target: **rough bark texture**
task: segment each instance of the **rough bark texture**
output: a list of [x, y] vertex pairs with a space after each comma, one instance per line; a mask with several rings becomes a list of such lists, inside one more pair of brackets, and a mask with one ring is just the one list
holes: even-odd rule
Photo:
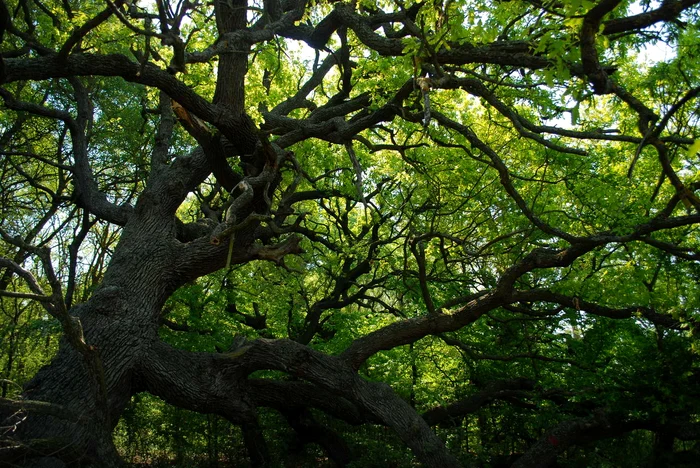
[[[294, 203], [338, 197], [353, 208], [359, 201], [331, 187], [297, 191], [303, 172], [289, 147], [312, 137], [352, 149], [353, 140], [375, 148], [361, 133], [397, 119], [420, 123], [422, 114], [406, 104], [415, 91], [414, 77], [402, 81], [383, 97], [354, 92], [348, 35], [380, 56], [404, 56], [407, 37], [424, 38], [415, 21], [419, 6], [388, 13], [357, 10], [354, 4], [339, 3], [314, 27], [301, 21], [309, 5], [300, 0], [264, 1], [264, 13], [255, 24], [248, 24], [248, 0], [214, 0], [217, 39], [205, 49], [186, 54], [187, 65], [218, 59], [215, 89], [211, 103], [184, 82], [185, 63], [167, 68], [119, 54], [92, 54], [78, 46], [84, 37], [113, 14], [126, 15], [120, 2], [97, 15], [56, 50], [37, 42], [29, 18], [22, 30], [10, 23], [1, 27], [33, 53], [14, 50], [0, 57], [0, 93], [6, 108], [59, 122], [66, 128], [74, 163], [55, 165], [72, 173], [73, 194], [62, 197], [96, 218], [124, 228], [101, 282], [87, 301], [64, 311], [58, 282], [40, 248], [31, 248], [32, 237], [4, 236], [6, 242], [43, 261], [52, 296], [31, 283], [28, 298], [39, 299], [62, 324], [66, 335], [55, 358], [25, 386], [22, 401], [0, 401], [0, 419], [10, 428], [0, 454], [12, 464], [41, 467], [79, 466], [114, 467], [123, 466], [110, 436], [128, 402], [136, 392], [146, 391], [177, 407], [221, 416], [242, 428], [252, 466], [268, 466], [272, 463], [256, 409], [263, 406], [279, 409], [303, 444], [318, 443], [340, 467], [351, 463], [355, 456], [343, 440], [316, 420], [309, 409], [317, 409], [352, 424], [378, 424], [391, 428], [422, 465], [445, 468], [462, 466], [430, 426], [448, 426], [492, 401], [514, 401], [523, 406], [539, 389], [531, 379], [511, 379], [492, 382], [470, 396], [420, 414], [386, 384], [366, 380], [357, 372], [373, 355], [435, 335], [468, 354], [469, 346], [445, 335], [465, 328], [497, 309], [520, 306], [533, 317], [532, 303], [545, 303], [563, 309], [619, 320], [641, 317], [656, 326], [680, 331], [683, 325], [675, 318], [643, 305], [611, 307], [528, 285], [528, 274], [548, 269], [559, 273], [584, 256], [606, 246], [645, 242], [679, 258], [697, 260], [691, 248], [652, 239], [651, 234], [700, 224], [699, 183], [684, 184], [671, 163], [668, 145], [693, 143], [687, 138], [661, 136], [656, 113], [614, 80], [614, 68], [603, 64], [595, 43], [598, 36], [626, 33], [675, 18], [698, 1], [665, 2], [656, 10], [631, 17], [607, 19], [622, 1], [602, 0], [586, 14], [578, 37], [582, 63], [563, 64], [570, 75], [585, 78], [595, 94], [612, 94], [628, 105], [638, 122], [640, 135], [610, 135], [592, 131], [568, 131], [530, 123], [495, 93], [492, 80], [457, 75], [466, 64], [501, 67], [504, 76], [549, 68], [555, 63], [526, 40], [498, 40], [488, 44], [458, 44], [424, 52], [423, 64], [433, 75], [431, 92], [460, 91], [484, 101], [513, 125], [514, 134], [562, 154], [584, 157], [585, 150], [563, 146], [559, 139], [591, 139], [652, 146], [673, 189], [667, 208], [631, 226], [575, 235], [547, 223], [522, 196], [511, 166], [470, 127], [433, 110], [431, 120], [467, 143], [443, 145], [464, 150], [493, 172], [511, 206], [538, 236], [536, 245], [552, 244], [558, 247], [533, 247], [488, 271], [493, 277], [478, 292], [438, 302], [431, 296], [430, 273], [420, 241], [454, 239], [440, 233], [394, 233], [392, 224], [402, 213], [381, 213], [362, 192], [362, 167], [354, 156], [359, 198], [377, 215], [355, 234], [348, 226], [348, 214], [337, 219], [338, 230], [355, 235], [369, 246], [359, 257], [347, 257], [325, 298], [309, 304], [303, 327], [292, 340], [259, 339], [223, 353], [186, 352], [166, 344], [158, 337], [166, 300], [186, 283], [231, 265], [266, 259], [284, 268], [284, 256], [302, 253], [301, 235], [336, 252], [343, 250], [303, 225], [304, 213], [290, 222]], [[95, 112], [81, 76], [118, 77], [162, 92], [156, 114], [160, 117], [148, 177], [134, 204], [117, 205], [101, 191], [90, 166], [89, 130]], [[339, 356], [324, 355], [307, 345], [324, 332], [323, 313], [367, 300], [366, 292], [399, 274], [377, 274], [378, 249], [404, 237], [418, 265], [416, 279], [426, 313], [410, 319], [393, 310], [396, 321], [352, 341]], [[249, 57], [257, 44], [292, 37], [324, 52], [336, 33], [343, 51], [327, 56], [295, 94], [271, 110], [259, 107], [265, 122], [259, 129], [246, 112], [246, 83]], [[697, 426], [639, 419], [615, 423], [602, 414], [562, 421], [531, 446], [513, 466], [548, 466], [570, 446], [595, 440], [594, 431], [608, 438], [638, 428], [657, 431], [656, 458], [661, 464], [676, 438], [698, 439]], [[211, 175], [229, 201], [217, 211], [203, 209], [206, 220], [188, 225], [178, 219], [177, 210]], [[61, 79], [74, 101], [65, 110], [20, 99], [13, 84]], [[170, 145], [176, 123], [171, 107], [176, 109], [179, 123], [199, 145], [190, 154], [171, 156]], [[162, 21], [164, 6], [158, 1], [161, 32], [146, 34], [174, 47], [182, 47], [177, 17]], [[319, 107], [308, 100], [337, 66], [343, 87]], [[290, 379], [277, 381], [249, 377], [257, 370], [282, 371]], [[26, 279], [20, 254], [0, 265]], [[242, 314], [248, 323], [264, 329], [265, 317], [255, 308], [255, 316]], [[471, 255], [467, 241], [459, 241], [459, 256]], [[689, 213], [673, 216], [677, 204], [683, 203]], [[406, 147], [386, 145], [405, 157]], [[307, 111], [302, 119], [290, 117], [298, 109]], [[281, 190], [284, 170], [291, 181]], [[461, 285], [462, 277], [443, 282]], [[699, 94], [695, 89], [682, 104]]]

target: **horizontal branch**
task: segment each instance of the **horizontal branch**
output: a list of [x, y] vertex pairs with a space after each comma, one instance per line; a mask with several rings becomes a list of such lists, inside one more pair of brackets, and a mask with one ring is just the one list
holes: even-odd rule
[[676, 329], [680, 329], [681, 323], [670, 315], [660, 314], [651, 308], [643, 306], [631, 306], [620, 308], [613, 308], [604, 306], [580, 299], [576, 297], [568, 296], [547, 290], [537, 289], [528, 291], [517, 291], [513, 292], [513, 297], [514, 301], [527, 302], [546, 302], [558, 304], [566, 307], [586, 312], [593, 315], [615, 319], [627, 319], [635, 317], [642, 317], [653, 323], [669, 328]]
[[42, 401], [28, 400], [16, 400], [5, 398], [0, 398], [0, 408], [18, 411], [22, 411], [38, 413], [51, 416], [76, 423], [84, 423], [88, 421], [88, 415], [78, 415], [66, 407], [60, 405]]
[[423, 417], [429, 425], [434, 426], [439, 424], [444, 425], [458, 425], [461, 418], [478, 410], [483, 406], [494, 400], [523, 396], [524, 392], [533, 390], [535, 386], [535, 382], [531, 380], [522, 378], [497, 381], [491, 382], [483, 389], [474, 394], [445, 406], [438, 406], [423, 413]]
[[121, 77], [127, 81], [154, 87], [162, 90], [190, 112], [219, 129], [230, 141], [238, 141], [247, 136], [241, 133], [242, 128], [247, 133], [250, 126], [247, 117], [234, 114], [224, 107], [210, 103], [185, 84], [166, 71], [150, 63], [142, 65], [121, 54], [99, 54], [73, 53], [63, 61], [56, 56], [47, 56], [30, 59], [24, 58], [12, 58], [4, 59], [5, 69], [5, 82], [32, 80], [36, 81], [57, 78], [92, 75]]
[[655, 10], [627, 17], [609, 20], [604, 22], [604, 26], [602, 32], [603, 35], [611, 35], [635, 31], [640, 31], [663, 21], [670, 21], [679, 17], [682, 12], [695, 5], [700, 4], [700, 0], [682, 0], [678, 1], [662, 1], [660, 7]]
[[181, 351], [161, 342], [154, 342], [145, 356], [140, 373], [148, 390], [170, 402], [186, 408], [207, 412], [211, 410], [214, 402], [218, 402], [219, 414], [226, 413], [227, 417], [239, 418], [250, 410], [244, 397], [230, 398], [231, 394], [245, 391], [245, 378], [254, 371], [264, 369], [283, 371], [295, 377], [303, 379], [346, 399], [394, 430], [420, 461], [427, 466], [459, 467], [460, 465], [417, 413], [385, 384], [365, 381], [343, 361], [333, 356], [328, 356], [290, 340], [270, 340], [258, 339], [249, 345], [230, 353], [220, 354], [196, 353]]

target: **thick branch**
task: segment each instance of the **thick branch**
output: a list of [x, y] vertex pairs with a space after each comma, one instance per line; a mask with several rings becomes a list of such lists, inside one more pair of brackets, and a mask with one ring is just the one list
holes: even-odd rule
[[445, 406], [439, 406], [425, 412], [423, 417], [429, 425], [434, 426], [439, 424], [448, 426], [451, 425], [459, 425], [462, 418], [467, 415], [473, 413], [486, 404], [494, 400], [522, 396], [525, 391], [534, 390], [535, 382], [527, 379], [519, 378], [514, 379], [490, 382], [485, 388], [470, 396]]
[[190, 112], [219, 129], [230, 141], [235, 142], [242, 151], [250, 153], [255, 147], [256, 140], [248, 118], [225, 107], [210, 103], [168, 72], [148, 63], [143, 66], [130, 60], [125, 56], [120, 54], [98, 55], [73, 53], [63, 63], [55, 56], [40, 57], [35, 59], [5, 59], [6, 82], [29, 80], [43, 80], [55, 78], [86, 75], [109, 76], [119, 76], [128, 81], [155, 87], [165, 92]]
[[230, 396], [243, 391], [243, 379], [253, 371], [263, 369], [279, 370], [313, 383], [354, 403], [380, 421], [394, 429], [402, 440], [411, 448], [418, 459], [427, 466], [459, 467], [457, 460], [450, 454], [421, 417], [386, 385], [368, 382], [359, 377], [346, 363], [332, 356], [327, 356], [289, 340], [259, 340], [230, 354], [215, 355], [203, 353], [190, 353], [178, 350], [159, 342], [152, 344], [148, 359], [143, 363], [141, 375], [149, 390], [169, 401], [180, 406], [206, 412], [212, 408], [212, 402], [218, 402], [229, 417], [239, 417], [248, 410], [242, 397], [235, 399]]
[[678, 17], [681, 12], [695, 5], [700, 4], [700, 0], [683, 0], [679, 1], [663, 1], [658, 9], [628, 17], [609, 20], [604, 22], [604, 26], [602, 34], [609, 35], [642, 30], [662, 21], [670, 21]]

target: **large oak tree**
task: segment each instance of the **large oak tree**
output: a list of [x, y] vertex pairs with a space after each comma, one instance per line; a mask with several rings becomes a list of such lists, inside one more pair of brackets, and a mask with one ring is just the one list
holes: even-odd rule
[[[643, 432], [650, 448], [648, 463], [675, 463], [699, 438], [700, 371], [693, 361], [700, 308], [700, 181], [698, 177], [699, 1], [581, 0], [577, 1], [491, 0], [310, 2], [303, 0], [124, 1], [2, 0], [1, 133], [0, 293], [7, 322], [17, 324], [24, 310], [41, 303], [38, 319], [60, 324], [63, 338], [55, 355], [13, 398], [3, 382], [0, 461], [29, 466], [122, 466], [111, 435], [133, 395], [145, 391], [176, 407], [220, 416], [240, 427], [252, 466], [274, 464], [259, 409], [272, 408], [284, 416], [302, 443], [316, 443], [340, 467], [362, 456], [318, 417], [389, 428], [423, 466], [453, 467], [502, 458], [517, 467], [543, 467], [591, 446]], [[3, 367], [11, 378], [19, 336], [12, 328]], [[478, 426], [482, 441], [476, 446], [453, 441]], [[488, 427], [510, 442], [507, 448], [486, 437]], [[492, 404], [495, 418], [469, 419]]]

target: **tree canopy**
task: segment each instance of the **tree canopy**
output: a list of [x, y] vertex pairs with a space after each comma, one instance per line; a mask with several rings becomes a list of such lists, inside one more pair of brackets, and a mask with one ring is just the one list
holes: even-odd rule
[[0, 0], [0, 158], [0, 465], [117, 467], [130, 463], [174, 463], [183, 466], [515, 466], [692, 466], [700, 453], [700, 368], [697, 363], [700, 310], [700, 8], [696, 0], [436, 0], [432, 1], [182, 0]]

